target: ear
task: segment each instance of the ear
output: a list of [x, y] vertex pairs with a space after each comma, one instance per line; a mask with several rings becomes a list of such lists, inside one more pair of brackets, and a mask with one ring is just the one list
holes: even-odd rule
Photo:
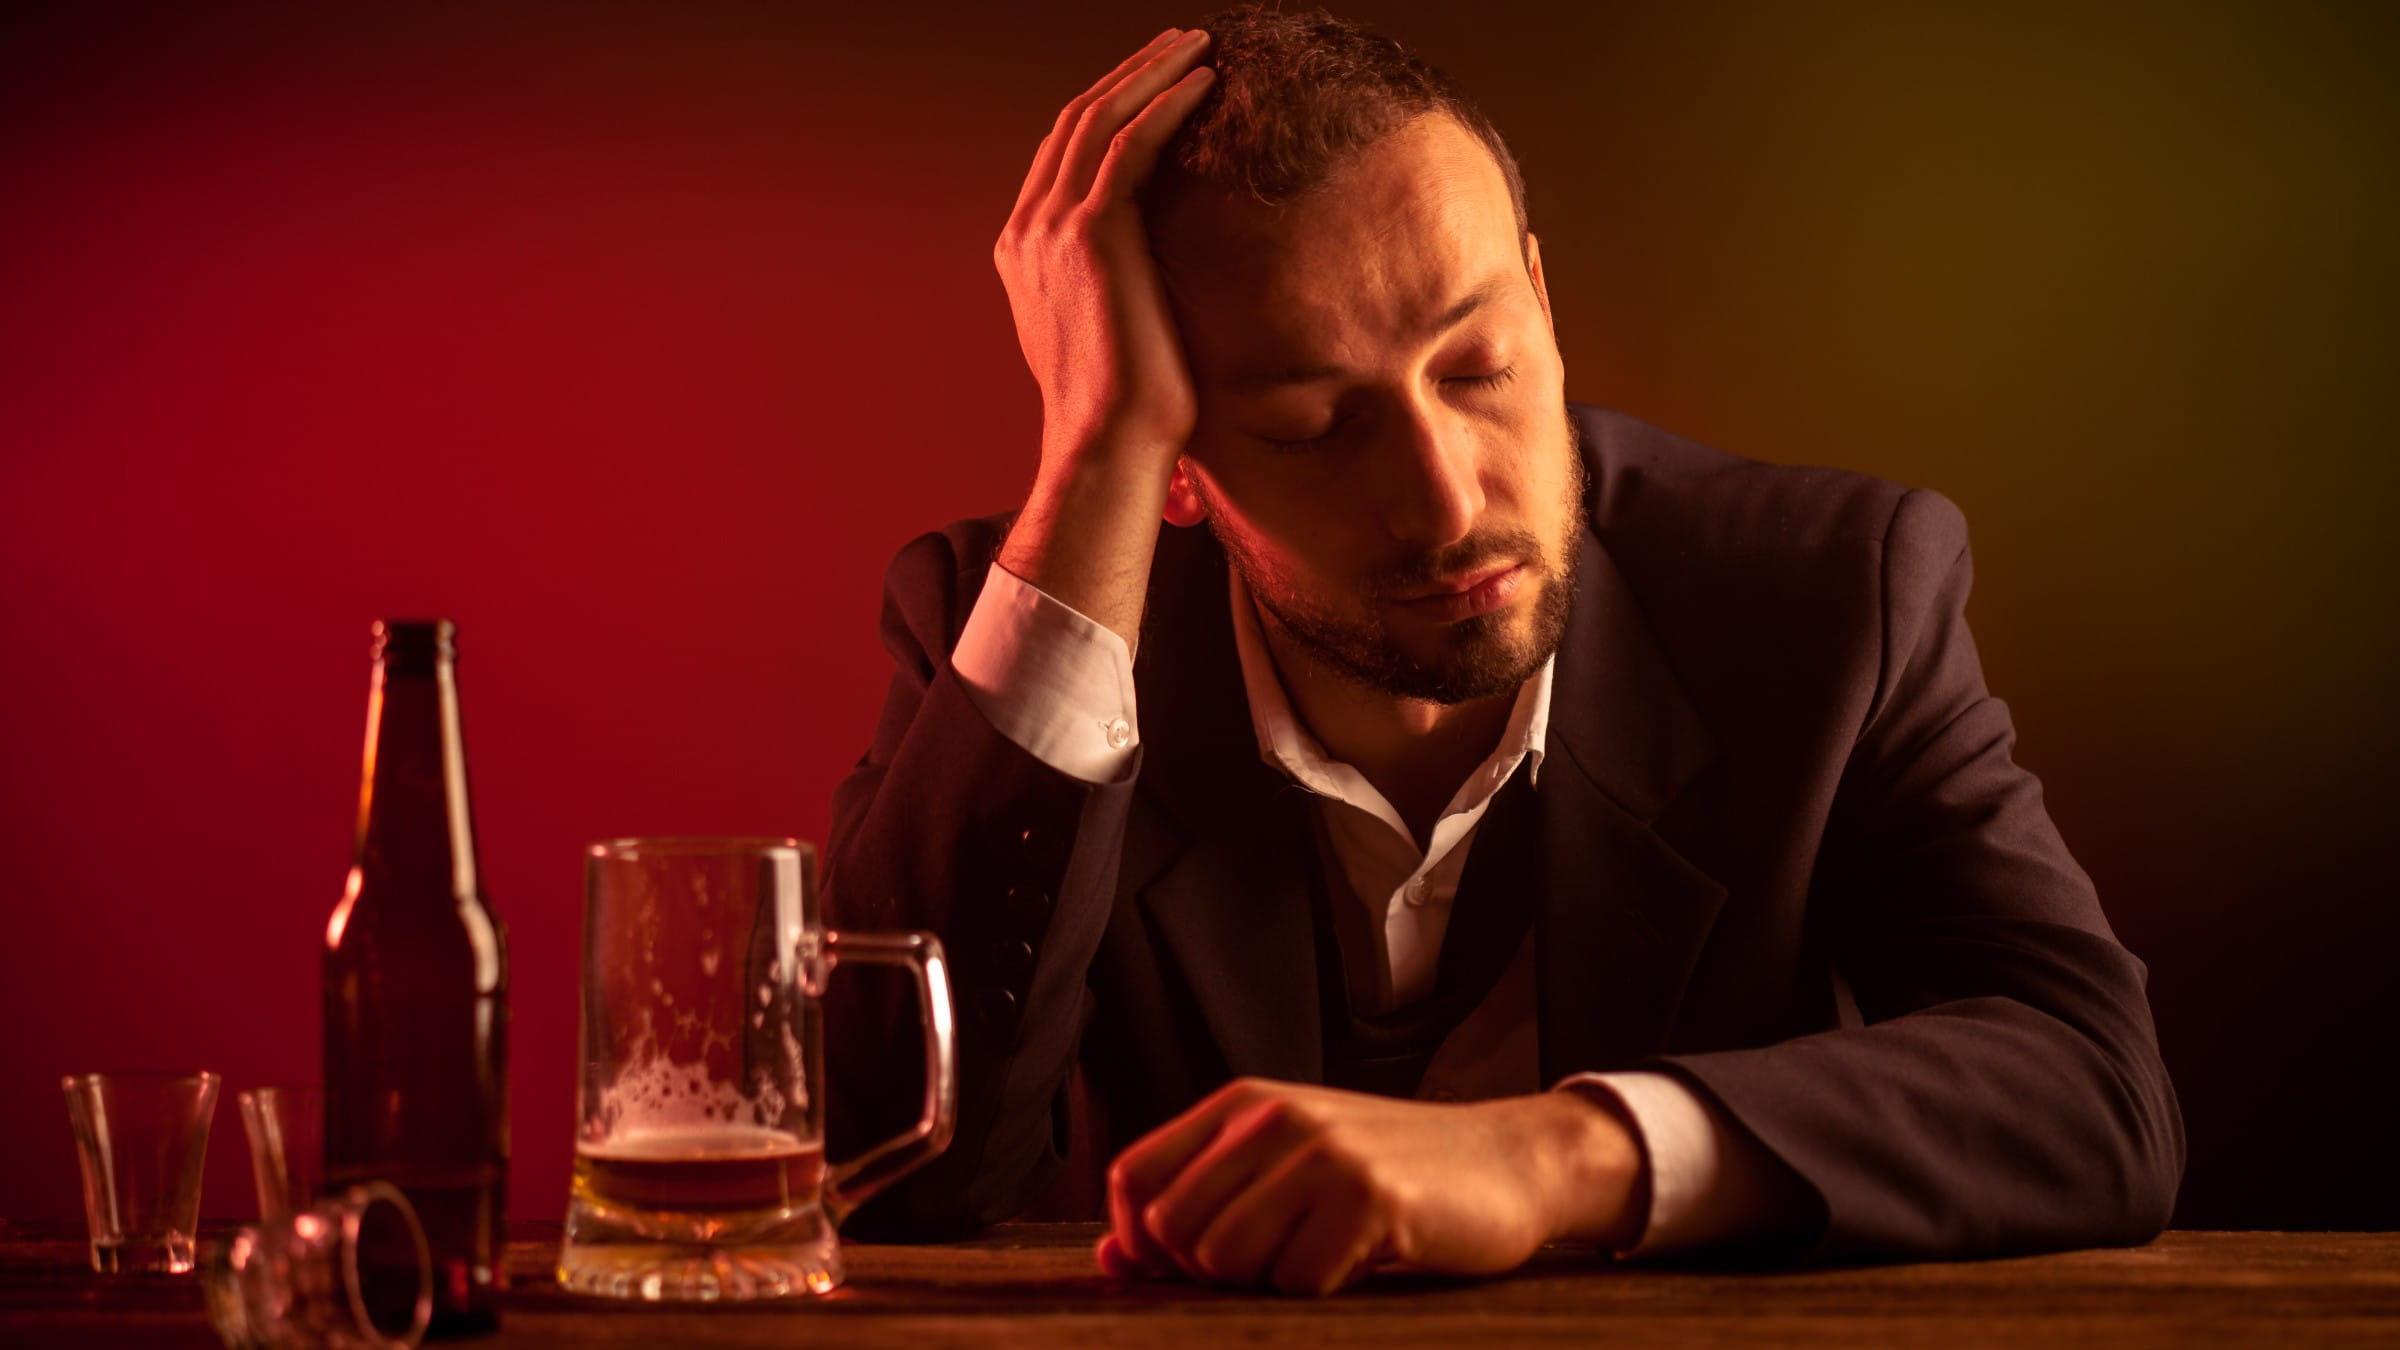
[[1172, 472], [1162, 515], [1168, 524], [1186, 528], [1198, 524], [1208, 516], [1206, 506], [1193, 484], [1188, 458], [1178, 457]]
[[1555, 322], [1547, 292], [1539, 248], [1538, 236], [1529, 230], [1526, 236], [1527, 264], [1529, 275], [1547, 321], [1555, 337]]

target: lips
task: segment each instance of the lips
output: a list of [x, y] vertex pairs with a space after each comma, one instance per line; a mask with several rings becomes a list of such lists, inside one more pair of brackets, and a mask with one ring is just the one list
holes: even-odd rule
[[1396, 602], [1406, 611], [1435, 622], [1454, 622], [1503, 607], [1511, 600], [1526, 578], [1527, 570], [1522, 563], [1505, 562], [1439, 584], [1436, 589]]

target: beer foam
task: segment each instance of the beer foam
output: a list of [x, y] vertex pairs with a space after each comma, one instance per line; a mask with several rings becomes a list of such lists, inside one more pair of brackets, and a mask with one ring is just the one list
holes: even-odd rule
[[746, 1100], [735, 1084], [711, 1079], [704, 1064], [697, 1062], [677, 1062], [652, 1053], [622, 1067], [614, 1083], [603, 1092], [599, 1115], [606, 1138], [630, 1131], [719, 1126], [750, 1116], [750, 1123], [763, 1126], [781, 1114], [781, 1098], [768, 1087], [773, 1100]]
[[697, 960], [702, 981], [665, 979], [656, 949], [660, 930], [647, 927], [640, 959], [606, 986], [611, 1015], [601, 1054], [612, 1076], [598, 1086], [597, 1101], [586, 1100], [581, 1140], [588, 1144], [640, 1133], [741, 1128], [784, 1129], [809, 1110], [807, 1065], [794, 1023], [804, 1009], [778, 1006], [790, 993], [779, 960], [767, 965], [765, 980], [753, 986], [758, 1006], [750, 1007], [750, 992], [715, 978], [727, 954], [704, 923]]
[[644, 1130], [578, 1146], [581, 1156], [619, 1162], [711, 1160], [733, 1160], [787, 1156], [811, 1146], [793, 1132], [760, 1126], [738, 1124]]

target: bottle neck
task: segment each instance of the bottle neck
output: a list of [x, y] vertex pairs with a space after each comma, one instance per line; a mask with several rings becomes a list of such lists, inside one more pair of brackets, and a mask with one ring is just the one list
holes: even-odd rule
[[463, 900], [479, 895], [463, 736], [454, 664], [446, 653], [431, 661], [378, 658], [371, 688], [356, 849], [357, 883], [372, 888], [387, 883], [402, 891], [445, 893]]

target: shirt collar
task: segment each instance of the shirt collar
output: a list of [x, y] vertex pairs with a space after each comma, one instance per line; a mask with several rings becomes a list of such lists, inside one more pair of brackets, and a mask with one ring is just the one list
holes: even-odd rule
[[[1318, 794], [1338, 798], [1387, 818], [1405, 837], [1408, 832], [1381, 794], [1354, 768], [1334, 760], [1297, 718], [1267, 648], [1253, 601], [1237, 569], [1228, 566], [1231, 614], [1239, 663], [1262, 759]], [[1480, 779], [1495, 787], [1520, 760], [1526, 760], [1529, 782], [1535, 782], [1544, 756], [1556, 658], [1554, 654], [1521, 686], [1496, 748], [1470, 780], [1470, 788]]]

